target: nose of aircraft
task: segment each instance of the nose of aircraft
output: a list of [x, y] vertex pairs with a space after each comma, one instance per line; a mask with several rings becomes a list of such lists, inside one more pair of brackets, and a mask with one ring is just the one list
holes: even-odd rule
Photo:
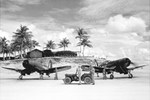
[[24, 68], [28, 67], [29, 63], [29, 61], [28, 60], [24, 60], [22, 64]]

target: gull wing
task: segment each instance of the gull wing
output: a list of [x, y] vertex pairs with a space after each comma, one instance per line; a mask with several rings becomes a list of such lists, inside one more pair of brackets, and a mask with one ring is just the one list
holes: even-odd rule
[[10, 70], [15, 71], [20, 73], [22, 70], [21, 69], [17, 69], [13, 68], [1, 67], [8, 70]]
[[128, 70], [132, 70], [140, 68], [142, 68], [147, 65], [139, 65], [141, 66], [131, 67], [133, 68], [128, 68]]

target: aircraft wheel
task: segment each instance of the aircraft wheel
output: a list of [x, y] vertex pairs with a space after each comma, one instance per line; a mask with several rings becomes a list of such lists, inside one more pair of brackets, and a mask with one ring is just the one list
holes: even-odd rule
[[133, 75], [131, 74], [129, 74], [129, 78], [133, 78]]
[[66, 77], [64, 80], [64, 83], [67, 84], [71, 84], [71, 78], [70, 77]]
[[114, 77], [114, 75], [110, 75], [110, 79], [113, 79]]
[[84, 79], [84, 83], [88, 84], [92, 83], [92, 79], [89, 77], [85, 77]]
[[43, 75], [41, 73], [40, 78], [41, 79], [43, 79]]
[[22, 80], [23, 78], [23, 76], [21, 74], [19, 77], [19, 80]]

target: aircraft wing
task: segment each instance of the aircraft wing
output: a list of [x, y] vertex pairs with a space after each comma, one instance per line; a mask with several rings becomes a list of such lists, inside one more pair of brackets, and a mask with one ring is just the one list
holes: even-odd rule
[[128, 68], [128, 70], [132, 70], [140, 68], [142, 68], [147, 65], [139, 65], [141, 66], [131, 67], [133, 68]]
[[71, 66], [60, 66], [62, 67], [57, 67], [51, 68], [47, 70], [44, 70], [44, 72], [49, 73], [55, 73], [56, 71], [59, 72], [71, 69]]
[[21, 69], [17, 69], [13, 68], [1, 67], [8, 70], [10, 70], [15, 71], [20, 73], [22, 70]]

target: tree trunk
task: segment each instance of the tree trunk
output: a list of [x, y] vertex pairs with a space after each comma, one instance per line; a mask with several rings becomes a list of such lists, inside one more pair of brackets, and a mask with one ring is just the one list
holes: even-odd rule
[[6, 60], [9, 60], [7, 59], [8, 57], [8, 53], [6, 53]]
[[22, 51], [23, 46], [23, 42], [22, 42], [20, 50], [20, 52], [21, 60], [23, 58]]
[[64, 46], [64, 50], [65, 52], [65, 48]]
[[[81, 55], [81, 44], [80, 46], [80, 57]], [[81, 39], [80, 37], [80, 41], [81, 43]]]
[[83, 55], [84, 57], [84, 52], [85, 46], [83, 46], [83, 53], [82, 51]]
[[3, 62], [5, 59], [5, 55], [4, 57], [5, 53], [3, 51]]
[[14, 51], [14, 58], [16, 55], [16, 51]]
[[10, 59], [10, 51], [9, 53], [9, 61]]
[[20, 52], [21, 60], [23, 58], [22, 54], [22, 50], [20, 50]]

